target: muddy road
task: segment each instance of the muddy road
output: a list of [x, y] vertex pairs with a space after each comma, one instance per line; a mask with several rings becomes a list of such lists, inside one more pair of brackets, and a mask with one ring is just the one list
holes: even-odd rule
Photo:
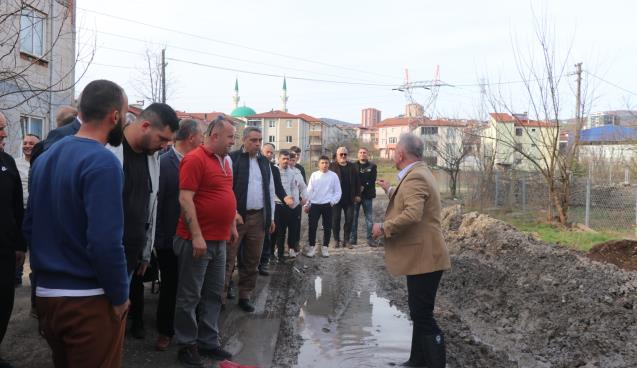
[[[637, 367], [637, 272], [624, 271], [615, 266], [591, 261], [582, 254], [557, 246], [542, 243], [502, 222], [477, 214], [463, 214], [455, 208], [446, 208], [444, 215], [445, 234], [452, 257], [452, 270], [443, 275], [435, 313], [447, 339], [449, 367]], [[222, 314], [221, 329], [225, 348], [234, 353], [236, 362], [264, 367], [387, 367], [406, 360], [409, 354], [411, 328], [408, 313], [405, 279], [392, 277], [384, 268], [383, 249], [360, 246], [353, 250], [332, 250], [329, 258], [299, 258], [272, 267], [271, 277], [259, 277], [255, 314], [245, 314], [232, 305]], [[17, 289], [17, 302], [7, 336], [1, 348], [3, 358], [11, 360], [17, 367], [51, 367], [50, 354], [45, 342], [37, 335], [37, 322], [28, 316], [28, 287]], [[161, 368], [178, 366], [175, 346], [166, 352], [154, 352], [153, 345], [156, 337], [154, 325], [157, 296], [147, 290], [146, 317], [146, 339], [126, 338], [124, 366]], [[379, 217], [387, 200], [380, 199], [375, 202], [375, 212]], [[365, 238], [364, 232], [359, 231], [359, 241]]]

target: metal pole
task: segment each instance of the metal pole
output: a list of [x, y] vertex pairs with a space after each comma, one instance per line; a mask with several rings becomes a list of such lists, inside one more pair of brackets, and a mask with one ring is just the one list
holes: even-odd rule
[[495, 200], [494, 204], [497, 209], [498, 206], [498, 195], [499, 189], [498, 178], [499, 174], [496, 170], [495, 175], [495, 193], [494, 200]]
[[522, 207], [523, 211], [526, 211], [527, 207], [526, 185], [526, 179], [525, 175], [522, 179]]
[[588, 178], [587, 177], [586, 194], [585, 215], [585, 225], [590, 228], [590, 199], [591, 183], [590, 174]]

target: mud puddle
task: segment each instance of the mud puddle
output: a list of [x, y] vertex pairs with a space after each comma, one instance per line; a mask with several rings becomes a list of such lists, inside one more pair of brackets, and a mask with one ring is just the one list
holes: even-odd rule
[[334, 289], [319, 275], [313, 279], [314, 292], [302, 306], [299, 315], [299, 328], [303, 343], [299, 352], [297, 367], [375, 367], [401, 361], [409, 354], [411, 323], [406, 315], [390, 304], [390, 300], [380, 297], [375, 293], [367, 291], [354, 291], [345, 308], [338, 311]]

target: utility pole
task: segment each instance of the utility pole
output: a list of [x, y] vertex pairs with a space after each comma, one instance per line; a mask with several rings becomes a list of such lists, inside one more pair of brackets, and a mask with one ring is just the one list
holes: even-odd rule
[[576, 117], [578, 126], [578, 130], [581, 129], [581, 121], [582, 117], [581, 104], [581, 84], [582, 66], [582, 62], [578, 62], [580, 63], [575, 64], [576, 71], [575, 72], [577, 79], [576, 84], [577, 82], [576, 103]]
[[164, 48], [161, 55], [162, 59], [162, 69], [161, 73], [162, 85], [162, 95], [161, 97], [162, 103], [166, 103], [166, 65], [167, 65], [165, 61], [165, 48]]

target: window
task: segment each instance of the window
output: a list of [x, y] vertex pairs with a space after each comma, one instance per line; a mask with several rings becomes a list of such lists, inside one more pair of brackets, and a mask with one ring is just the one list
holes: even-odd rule
[[268, 125], [271, 128], [275, 128], [275, 120], [269, 120]]
[[438, 133], [438, 127], [421, 127], [421, 135], [437, 135]]
[[25, 136], [27, 134], [34, 134], [41, 138], [42, 138], [43, 134], [42, 135], [43, 129], [43, 123], [44, 119], [42, 118], [27, 116], [20, 116], [20, 121], [22, 132], [22, 136]]
[[247, 123], [248, 126], [260, 127], [261, 125], [261, 120], [248, 120]]
[[436, 150], [437, 146], [435, 142], [430, 141], [426, 141], [424, 145], [424, 151], [428, 152], [432, 152]]
[[290, 143], [294, 142], [292, 140], [292, 136], [286, 136], [286, 143]]
[[455, 140], [456, 136], [456, 130], [453, 128], [447, 128], [447, 138], [450, 140]]
[[391, 144], [395, 144], [397, 142], [397, 138], [395, 137], [390, 137], [389, 139], [389, 143]]
[[537, 130], [534, 128], [532, 128], [531, 131], [534, 132]]
[[268, 138], [268, 142], [271, 143], [275, 143], [275, 136], [273, 135], [269, 135]]
[[515, 128], [515, 135], [518, 136], [522, 136], [523, 134], [523, 129], [521, 128]]
[[292, 120], [288, 120], [286, 121], [287, 125], [287, 128], [292, 128]]
[[44, 26], [46, 18], [44, 14], [37, 12], [34, 8], [26, 7], [22, 9], [20, 21], [20, 51], [38, 57], [43, 56], [44, 42]]
[[382, 139], [381, 141], [384, 146], [386, 143], [386, 139]]

